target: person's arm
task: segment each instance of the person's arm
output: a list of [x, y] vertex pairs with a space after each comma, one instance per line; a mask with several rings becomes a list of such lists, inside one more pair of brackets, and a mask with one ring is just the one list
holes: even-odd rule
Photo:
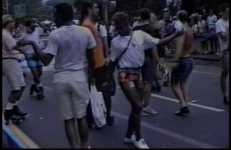
[[176, 31], [176, 32], [165, 38], [159, 40], [159, 43], [158, 41], [157, 46], [162, 46], [167, 44], [174, 40], [176, 38], [180, 36], [181, 35], [179, 31]]
[[87, 58], [88, 62], [88, 74], [89, 72], [88, 80], [90, 84], [94, 84], [94, 71], [95, 67], [94, 69], [95, 64], [94, 57], [94, 49], [96, 45], [96, 42], [94, 37], [90, 30], [88, 28], [88, 31], [89, 39], [87, 48], [86, 53]]
[[108, 39], [107, 35], [107, 31], [105, 27], [101, 25], [100, 26], [100, 32], [103, 44], [104, 50], [105, 50], [106, 58], [107, 58], [109, 54], [108, 49], [108, 41], [107, 37]]
[[47, 46], [45, 50], [44, 51], [40, 49], [39, 45], [35, 42], [31, 41], [23, 41], [23, 40], [18, 42], [20, 46], [21, 45], [32, 45], [33, 48], [36, 54], [43, 64], [46, 66], [50, 64], [54, 57], [55, 56], [56, 56], [58, 48], [57, 42], [53, 34], [51, 34], [49, 38], [49, 41]]
[[222, 26], [218, 23], [216, 23], [215, 27], [216, 25], [216, 33], [225, 41], [227, 41], [228, 35], [228, 34]]

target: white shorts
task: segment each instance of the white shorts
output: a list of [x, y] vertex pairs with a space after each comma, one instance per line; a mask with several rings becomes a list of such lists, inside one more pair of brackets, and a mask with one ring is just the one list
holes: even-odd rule
[[80, 71], [71, 71], [56, 73], [54, 76], [54, 88], [58, 101], [60, 107], [65, 121], [73, 118], [81, 119], [79, 118], [86, 116], [88, 103], [89, 103], [90, 95], [86, 72], [83, 70]]
[[26, 86], [24, 78], [23, 73], [20, 62], [15, 59], [2, 59], [2, 69], [5, 76], [6, 74], [6, 77], [8, 81], [9, 82], [12, 89], [13, 90], [20, 90], [22, 86], [23, 87]]

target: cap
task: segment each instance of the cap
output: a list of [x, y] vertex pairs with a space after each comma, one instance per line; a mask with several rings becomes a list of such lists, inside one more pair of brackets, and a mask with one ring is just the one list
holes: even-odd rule
[[14, 21], [13, 18], [9, 15], [3, 15], [2, 18], [2, 25], [3, 27], [8, 23], [12, 21]]

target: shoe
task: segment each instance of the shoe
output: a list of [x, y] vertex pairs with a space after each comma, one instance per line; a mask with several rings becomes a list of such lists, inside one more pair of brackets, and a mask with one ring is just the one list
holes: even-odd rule
[[190, 113], [189, 109], [186, 105], [185, 107], [181, 108], [177, 111], [176, 110], [175, 115], [182, 116], [180, 115], [189, 114]]
[[151, 108], [149, 107], [145, 107], [147, 108], [143, 108], [142, 111], [142, 115], [148, 115], [157, 116], [158, 114], [158, 112], [157, 112]]
[[229, 98], [225, 97], [224, 97], [223, 101], [225, 105], [229, 105]]
[[134, 144], [138, 149], [149, 149], [149, 148], [144, 139], [140, 139], [139, 141], [135, 141]]
[[131, 135], [133, 136], [129, 139], [125, 137], [124, 139], [124, 143], [127, 144], [133, 144], [135, 141], [135, 135]]

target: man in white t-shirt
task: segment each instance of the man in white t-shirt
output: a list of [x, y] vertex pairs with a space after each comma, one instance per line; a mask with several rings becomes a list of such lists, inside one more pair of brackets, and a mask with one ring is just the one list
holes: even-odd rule
[[[27, 62], [28, 67], [30, 70], [33, 76], [34, 83], [31, 86], [30, 91], [30, 95], [33, 95], [33, 92], [37, 92], [38, 93], [37, 98], [38, 99], [40, 100], [44, 98], [43, 89], [41, 79], [42, 73], [43, 75], [43, 69], [42, 71], [43, 66], [41, 62], [38, 59], [36, 55], [32, 46], [28, 45], [23, 47], [23, 51], [25, 55]], [[21, 36], [19, 39], [24, 40], [30, 40], [36, 42], [38, 45], [39, 43], [39, 39], [40, 35], [42, 35], [44, 31], [43, 30], [44, 27], [41, 25], [39, 25], [43, 28], [36, 27], [36, 23], [38, 23], [40, 22], [36, 19], [30, 19], [25, 22], [25, 31]]]
[[229, 51], [227, 43], [229, 32], [228, 33], [229, 25], [229, 5], [225, 4], [224, 4], [220, 6], [220, 11], [221, 9], [222, 16], [217, 22], [215, 25], [216, 27], [216, 32], [218, 36], [220, 47], [220, 48], [222, 55], [221, 59], [222, 67], [222, 71], [220, 79], [221, 89], [224, 96], [224, 100], [223, 98], [224, 104], [228, 105], [229, 103], [229, 95], [227, 89], [227, 78], [229, 74]]
[[[48, 65], [55, 57], [55, 62], [54, 87], [54, 91], [57, 97], [57, 100], [61, 109], [64, 119], [66, 135], [67, 135], [71, 148], [76, 149], [89, 149], [89, 133], [87, 121], [86, 117], [87, 109], [90, 97], [89, 86], [89, 82], [93, 80], [89, 79], [88, 81], [88, 76], [87, 70], [89, 69], [92, 70], [94, 66], [91, 56], [93, 52], [93, 49], [96, 45], [95, 39], [89, 29], [85, 28], [85, 27], [73, 25], [72, 21], [74, 18], [74, 12], [72, 6], [66, 3], [60, 3], [55, 6], [56, 12], [55, 10], [54, 19], [56, 24], [59, 28], [51, 33], [49, 37], [49, 42], [47, 47], [44, 51], [40, 50], [36, 42], [30, 41], [21, 41], [20, 44], [28, 44], [33, 46], [37, 55], [44, 65]], [[81, 145], [78, 144], [78, 134], [80, 137]], [[76, 129], [75, 119], [77, 119], [78, 128]]]

